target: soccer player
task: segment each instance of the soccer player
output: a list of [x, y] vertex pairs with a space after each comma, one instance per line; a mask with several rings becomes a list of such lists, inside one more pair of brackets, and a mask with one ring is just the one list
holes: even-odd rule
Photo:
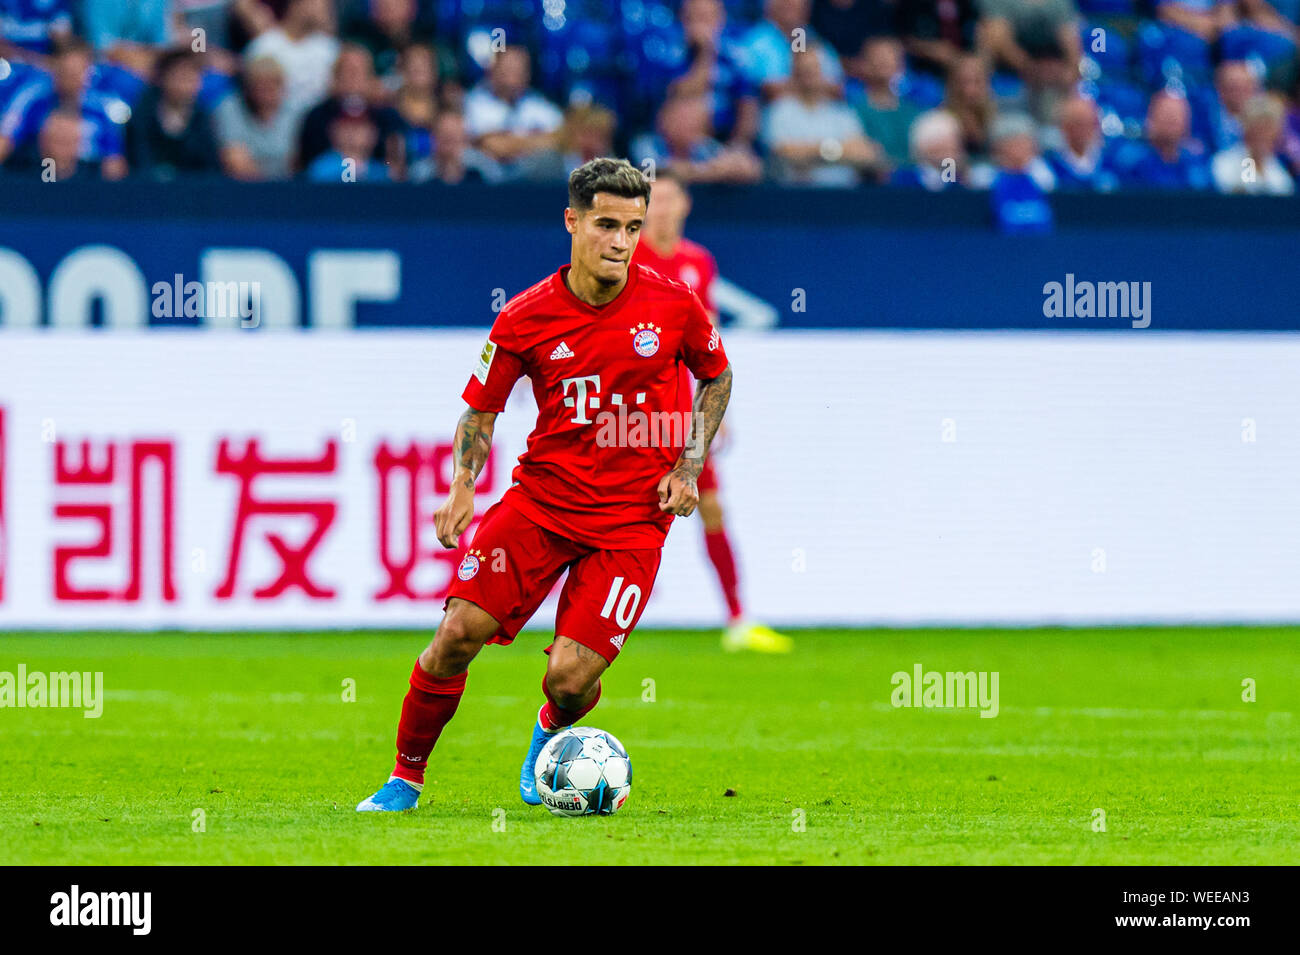
[[[398, 811], [416, 807], [429, 756], [464, 692], [467, 669], [484, 643], [510, 643], [566, 569], [569, 575], [562, 589], [542, 690], [545, 696], [520, 773], [520, 795], [526, 804], [539, 805], [532, 768], [549, 736], [585, 716], [599, 701], [601, 676], [633, 632], [653, 586], [671, 519], [692, 514], [698, 503], [698, 478], [731, 394], [732, 372], [718, 332], [691, 288], [631, 262], [649, 202], [650, 186], [640, 171], [624, 160], [597, 158], [571, 173], [565, 227], [572, 236], [570, 263], [509, 301], [499, 314], [462, 396], [467, 403], [454, 438], [455, 471], [449, 496], [434, 515], [440, 544], [453, 550], [474, 516], [475, 481], [488, 457], [495, 420], [520, 376], [530, 377], [539, 415], [504, 496], [486, 512], [459, 564], [437, 632], [414, 666], [398, 726], [396, 765], [386, 785], [358, 805], [358, 811]], [[682, 402], [678, 364], [684, 364], [699, 381], [692, 405]]]
[[[702, 246], [684, 237], [684, 227], [691, 208], [691, 201], [685, 183], [670, 171], [660, 171], [652, 185], [653, 201], [647, 211], [644, 233], [634, 255], [634, 261], [693, 288], [716, 323], [716, 313], [712, 293], [712, 286], [718, 270], [713, 256]], [[720, 502], [717, 476], [711, 459], [706, 459], [698, 479], [699, 499], [698, 510], [703, 523], [706, 552], [714, 568], [727, 606], [728, 624], [723, 635], [723, 647], [731, 652], [747, 649], [771, 653], [788, 653], [794, 645], [789, 637], [746, 619], [740, 597], [738, 573]], [[688, 397], [692, 383], [683, 368], [680, 385]]]

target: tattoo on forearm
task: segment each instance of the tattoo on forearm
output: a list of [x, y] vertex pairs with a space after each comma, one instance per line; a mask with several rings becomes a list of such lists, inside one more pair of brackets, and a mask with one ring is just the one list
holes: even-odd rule
[[489, 455], [494, 427], [495, 415], [467, 408], [458, 421], [455, 442], [456, 461], [458, 466], [457, 475], [467, 489], [473, 489], [474, 483], [485, 464]]
[[717, 377], [702, 382], [696, 391], [691, 419], [691, 433], [677, 468], [687, 470], [692, 477], [697, 477], [701, 471], [711, 443], [717, 431], [729, 402], [732, 385], [732, 370], [729, 364]]

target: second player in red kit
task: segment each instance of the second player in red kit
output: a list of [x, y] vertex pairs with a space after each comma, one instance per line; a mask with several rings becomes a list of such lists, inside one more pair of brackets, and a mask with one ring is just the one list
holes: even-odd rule
[[[544, 698], [520, 774], [520, 796], [528, 804], [539, 804], [531, 768], [549, 736], [586, 715], [600, 698], [600, 676], [626, 644], [653, 588], [665, 537], [674, 516], [689, 516], [697, 507], [699, 475], [731, 394], [731, 370], [720, 337], [699, 297], [687, 285], [631, 263], [651, 190], [642, 173], [624, 160], [596, 159], [571, 175], [565, 225], [572, 236], [571, 263], [514, 298], [499, 313], [463, 394], [468, 406], [457, 427], [452, 491], [435, 516], [439, 541], [453, 549], [473, 518], [474, 481], [488, 458], [494, 422], [520, 376], [529, 377], [538, 409], [537, 421], [503, 498], [487, 511], [459, 562], [439, 629], [412, 672], [397, 734], [398, 761], [387, 783], [357, 807], [360, 812], [414, 809], [422, 790], [427, 759], [463, 694], [469, 663], [486, 642], [510, 643], [566, 570], [542, 687]], [[699, 382], [693, 400], [679, 380], [683, 365]]]
[[[688, 285], [696, 292], [711, 318], [716, 323], [717, 310], [713, 293], [719, 269], [713, 255], [703, 246], [686, 238], [683, 233], [691, 207], [691, 199], [685, 183], [670, 168], [660, 172], [653, 185], [652, 197], [642, 235], [632, 261]], [[698, 505], [707, 556], [714, 570], [729, 614], [721, 643], [727, 651], [752, 650], [768, 653], [789, 653], [793, 648], [793, 640], [747, 617], [742, 600], [737, 563], [722, 505], [719, 483], [711, 455], [705, 462], [698, 481], [699, 501]], [[694, 377], [683, 366], [680, 383], [688, 401], [693, 388]], [[715, 445], [723, 442], [721, 433]]]

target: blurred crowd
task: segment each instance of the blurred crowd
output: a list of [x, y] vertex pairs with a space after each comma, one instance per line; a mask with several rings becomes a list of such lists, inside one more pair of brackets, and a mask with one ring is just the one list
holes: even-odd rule
[[1051, 191], [1190, 190], [1289, 195], [1300, 172], [1299, 0], [0, 0], [0, 169], [12, 176], [180, 179], [217, 175], [242, 180], [444, 182], [560, 181], [589, 157], [613, 154], [675, 170], [685, 181], [740, 184], [767, 181], [795, 186], [1002, 190], [1010, 215], [1037, 215], [1034, 198]]

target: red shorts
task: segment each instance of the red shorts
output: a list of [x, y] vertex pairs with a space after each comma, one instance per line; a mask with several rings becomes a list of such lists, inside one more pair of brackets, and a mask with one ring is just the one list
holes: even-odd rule
[[716, 473], [711, 458], [706, 458], [700, 474], [697, 479], [697, 491], [701, 494], [708, 492], [716, 492], [718, 489], [718, 482]]
[[539, 526], [502, 501], [492, 506], [483, 517], [468, 548], [462, 552], [456, 575], [448, 591], [448, 598], [462, 598], [475, 604], [494, 617], [501, 626], [488, 643], [509, 644], [542, 603], [566, 568], [569, 574], [560, 595], [555, 632], [582, 644], [612, 663], [636, 625], [656, 580], [662, 549], [595, 550]]

